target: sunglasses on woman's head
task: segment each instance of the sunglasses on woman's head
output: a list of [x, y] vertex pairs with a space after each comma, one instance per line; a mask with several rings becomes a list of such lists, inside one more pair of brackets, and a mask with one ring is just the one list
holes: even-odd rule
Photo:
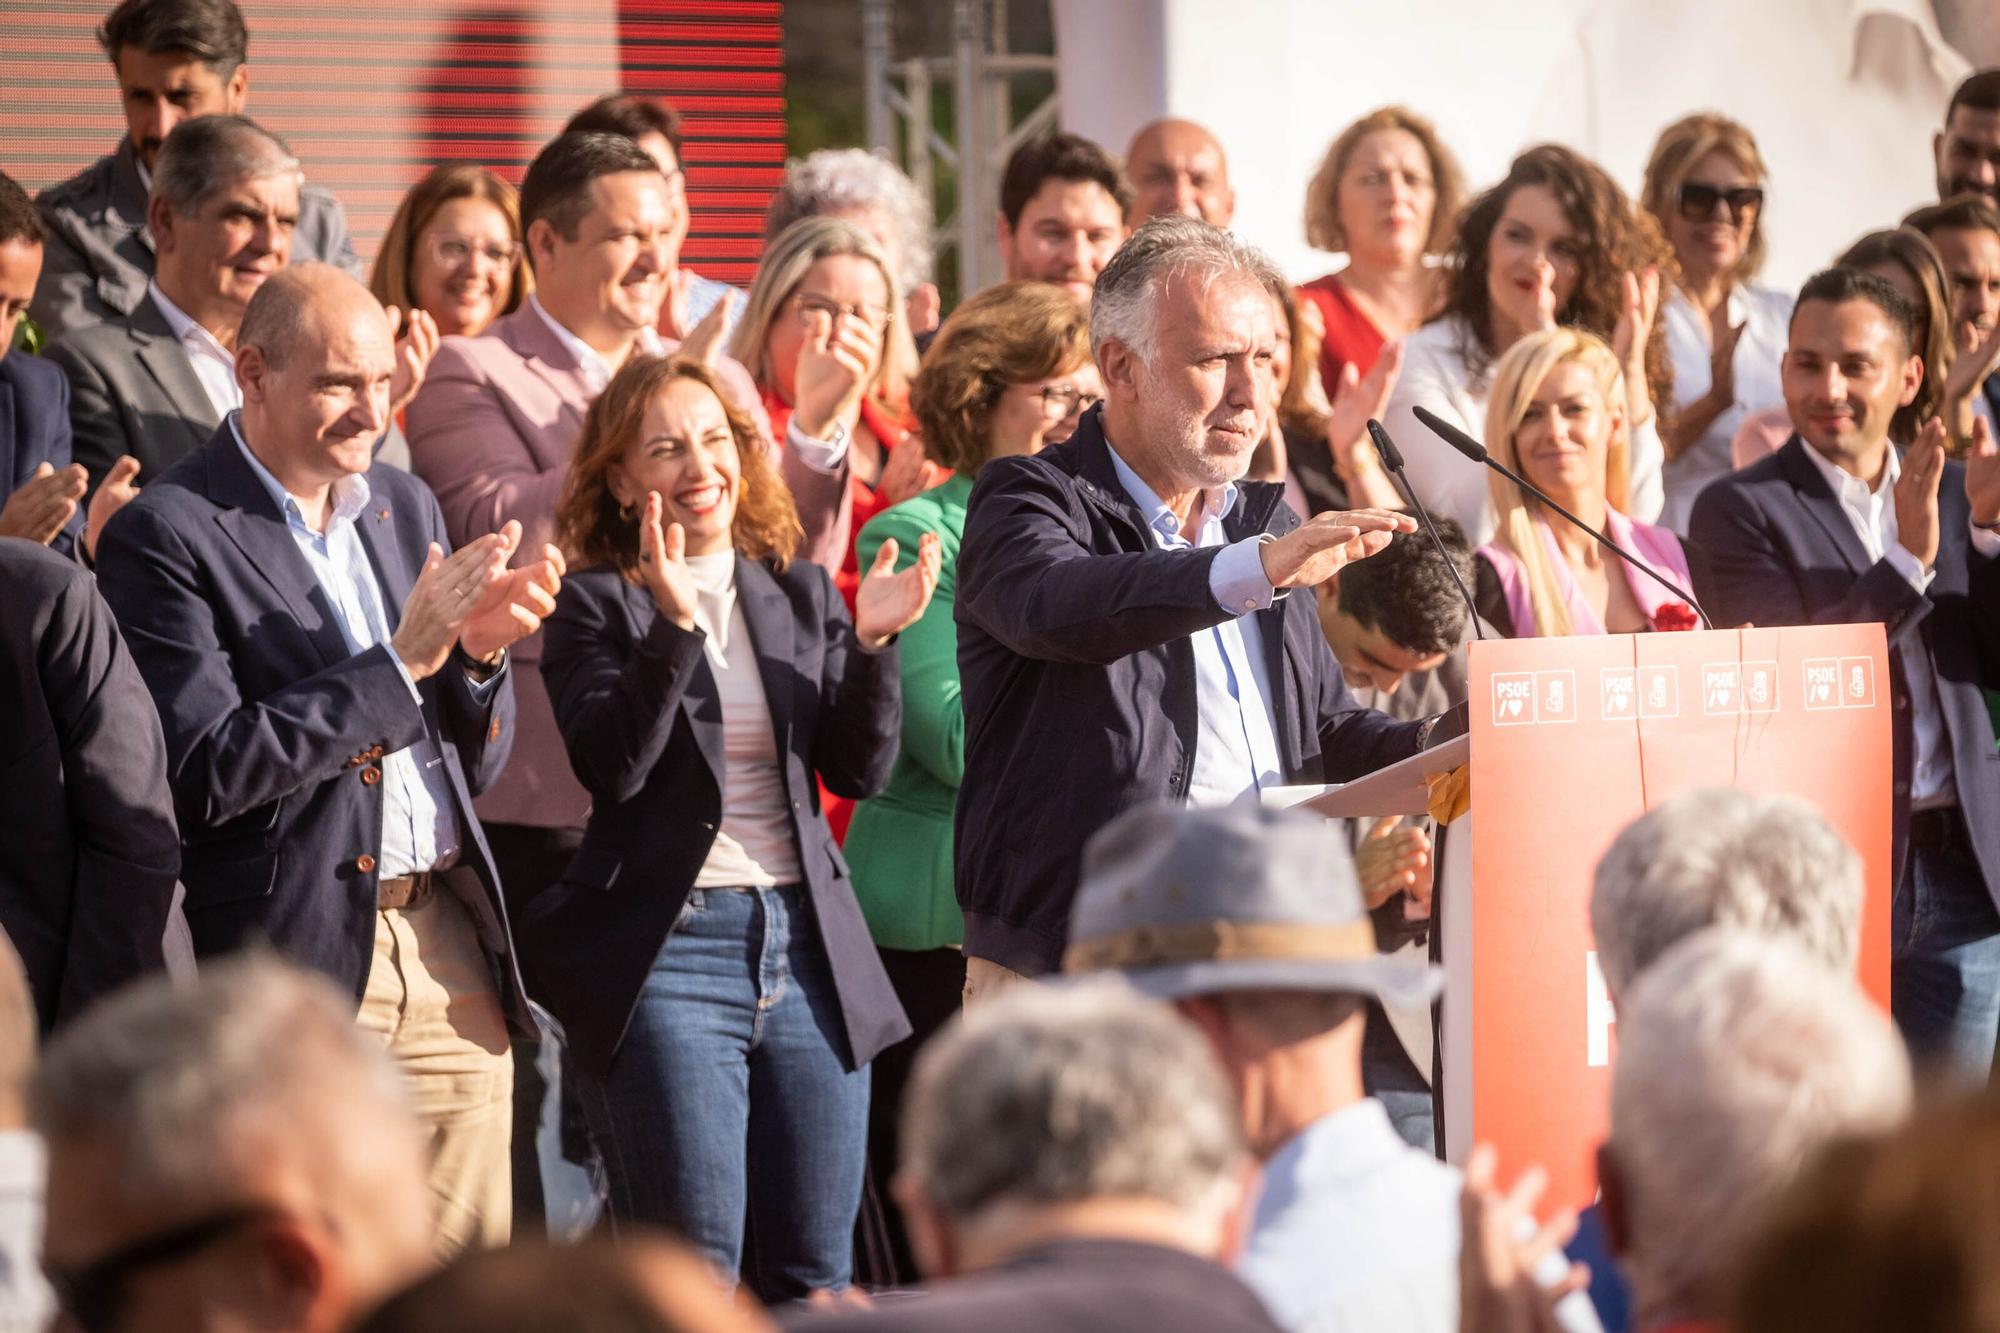
[[1761, 208], [1765, 193], [1761, 187], [1740, 187], [1725, 189], [1706, 184], [1686, 183], [1680, 187], [1678, 200], [1681, 216], [1688, 221], [1703, 221], [1711, 217], [1718, 202], [1726, 204], [1730, 220], [1736, 221]]

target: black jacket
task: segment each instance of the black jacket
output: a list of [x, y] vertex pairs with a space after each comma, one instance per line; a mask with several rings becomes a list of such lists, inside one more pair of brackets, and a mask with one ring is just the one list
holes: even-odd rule
[[[541, 669], [573, 769], [593, 800], [583, 842], [562, 881], [536, 895], [521, 912], [520, 944], [533, 993], [560, 1020], [578, 1065], [602, 1076], [616, 1052], [650, 971], [713, 844], [722, 814], [723, 729], [716, 683], [703, 651], [704, 636], [660, 617], [648, 593], [601, 566], [566, 578], [546, 635]], [[901, 733], [898, 652], [860, 652], [846, 608], [823, 568], [801, 559], [782, 571], [738, 557], [735, 588], [762, 679], [790, 798], [793, 828], [814, 921], [838, 991], [853, 1068], [911, 1030], [880, 963], [849, 881], [848, 868], [819, 808], [816, 774], [835, 795], [865, 799], [886, 785]]]
[[[70, 393], [65, 375], [57, 365], [18, 350], [8, 354], [0, 348], [0, 507], [19, 489], [32, 480], [39, 465], [45, 462], [59, 472], [72, 462], [72, 433], [69, 413]], [[87, 509], [80, 503], [68, 523], [49, 545], [64, 555], [77, 555], [83, 536]]]
[[[1199, 720], [1191, 636], [1230, 617], [1210, 593], [1209, 569], [1221, 548], [1162, 551], [1116, 476], [1096, 409], [1066, 442], [1032, 457], [998, 458], [982, 468], [970, 501], [957, 572], [958, 655], [966, 720], [966, 763], [956, 811], [955, 889], [966, 919], [965, 952], [1032, 975], [1058, 969], [1085, 840], [1117, 814], [1144, 801], [1186, 797]], [[1266, 660], [1276, 736], [1288, 784], [1349, 780], [1418, 752], [1430, 721], [1397, 722], [1352, 700], [1324, 638], [1310, 592], [1279, 598], [1255, 617]], [[1297, 526], [1275, 483], [1247, 483], [1224, 528], [1231, 541]]]

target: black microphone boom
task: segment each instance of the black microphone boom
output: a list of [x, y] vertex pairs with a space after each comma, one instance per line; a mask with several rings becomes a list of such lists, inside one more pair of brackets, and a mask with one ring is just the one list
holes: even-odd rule
[[1482, 463], [1503, 475], [1569, 522], [1590, 535], [1603, 546], [1686, 602], [1700, 618], [1705, 628], [1714, 629], [1712, 621], [1692, 594], [1676, 585], [1649, 565], [1564, 508], [1523, 477], [1492, 458], [1485, 446], [1457, 427], [1421, 406], [1412, 409], [1419, 421], [1445, 442], [1472, 461]]
[[1385, 466], [1401, 483], [1402, 489], [1411, 502], [1466, 604], [1475, 637], [1483, 640], [1483, 632], [1475, 600], [1466, 586], [1450, 553], [1445, 547], [1431, 517], [1404, 473], [1402, 456], [1390, 436], [1377, 420], [1371, 418], [1366, 422], [1367, 430]]

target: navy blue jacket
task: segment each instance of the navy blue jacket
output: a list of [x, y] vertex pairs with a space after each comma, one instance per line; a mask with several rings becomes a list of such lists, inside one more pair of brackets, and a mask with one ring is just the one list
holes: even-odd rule
[[[1144, 801], [1186, 798], [1199, 722], [1191, 636], [1233, 616], [1211, 594], [1208, 572], [1221, 548], [1162, 551], [1114, 472], [1099, 410], [1086, 414], [1070, 439], [1035, 456], [995, 459], [981, 469], [971, 498], [957, 567], [958, 656], [966, 721], [966, 763], [955, 816], [956, 890], [966, 921], [965, 952], [1032, 975], [1059, 968], [1085, 840], [1117, 814]], [[1287, 783], [1347, 781], [1418, 752], [1433, 721], [1399, 722], [1358, 704], [1349, 694], [1321, 630], [1312, 594], [1278, 597], [1255, 618], [1266, 662], [1276, 736]], [[1261, 533], [1283, 534], [1299, 524], [1274, 483], [1245, 483], [1224, 528], [1232, 542]]]
[[2000, 559], [1983, 558], [1971, 550], [1962, 465], [1948, 461], [1938, 494], [1941, 534], [1934, 581], [1921, 593], [1886, 560], [1870, 561], [1839, 501], [1795, 434], [1778, 452], [1711, 484], [1699, 495], [1690, 517], [1689, 544], [1704, 551], [1705, 563], [1695, 568], [1698, 595], [1717, 624], [1799, 625], [1882, 622], [1889, 638], [1894, 718], [1894, 864], [1900, 885], [1907, 843], [1913, 736], [1909, 693], [1898, 648], [1913, 638], [1933, 663], [1950, 740], [1959, 802], [1989, 890], [2000, 886], [2000, 759], [1982, 690], [2000, 685]]
[[[37, 467], [45, 461], [58, 472], [72, 463], [72, 435], [69, 411], [69, 386], [61, 368], [17, 349], [0, 356], [0, 505], [32, 478]], [[82, 540], [86, 515], [81, 505], [50, 547], [65, 555], [75, 555]]]
[[[583, 842], [562, 881], [535, 896], [521, 912], [520, 946], [533, 993], [561, 1022], [579, 1066], [603, 1076], [622, 1040], [647, 976], [706, 861], [722, 817], [723, 735], [719, 697], [700, 632], [683, 630], [658, 614], [649, 594], [606, 566], [569, 576], [547, 626], [541, 670], [573, 770], [593, 799]], [[844, 1020], [850, 1067], [858, 1067], [911, 1030], [880, 963], [851, 887], [847, 866], [820, 809], [815, 774], [834, 795], [866, 799], [886, 786], [900, 738], [900, 688], [897, 650], [861, 653], [844, 603], [821, 567], [799, 559], [782, 571], [738, 556], [735, 590], [762, 679], [783, 769], [813, 923], [830, 964]]]
[[[496, 965], [495, 988], [517, 1024], [529, 1021], [511, 954], [505, 908], [472, 800], [504, 765], [514, 730], [511, 682], [504, 675], [480, 702], [458, 658], [418, 683], [419, 705], [386, 643], [351, 654], [337, 616], [269, 493], [250, 468], [225, 421], [206, 446], [173, 465], [105, 525], [98, 554], [99, 579], [159, 709], [183, 844], [185, 910], [199, 956], [264, 940], [289, 958], [325, 973], [360, 999], [373, 961], [384, 800], [378, 760], [429, 735], [439, 749], [462, 832], [461, 865], [476, 871], [477, 893], [450, 875]], [[432, 541], [449, 549], [438, 502], [420, 480], [386, 465], [366, 473], [372, 498], [355, 523], [393, 628]]]

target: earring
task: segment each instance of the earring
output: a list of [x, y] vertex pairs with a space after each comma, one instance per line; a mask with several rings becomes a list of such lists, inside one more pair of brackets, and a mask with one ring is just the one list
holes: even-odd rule
[[629, 522], [635, 520], [636, 512], [631, 504], [621, 503], [618, 506], [618, 512], [621, 518]]

